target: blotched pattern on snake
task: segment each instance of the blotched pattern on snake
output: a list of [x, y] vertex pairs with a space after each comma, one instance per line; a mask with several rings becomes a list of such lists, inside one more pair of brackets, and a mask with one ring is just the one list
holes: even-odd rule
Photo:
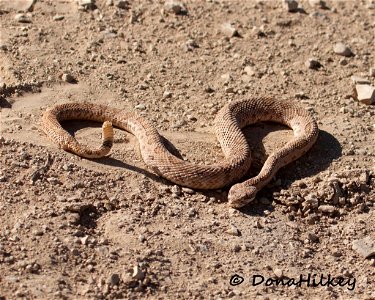
[[[126, 130], [137, 137], [144, 162], [154, 171], [161, 176], [179, 185], [197, 189], [217, 189], [238, 182], [247, 172], [251, 163], [250, 147], [241, 129], [248, 125], [264, 121], [270, 121], [284, 124], [293, 130], [294, 136], [286, 145], [269, 155], [258, 175], [241, 183], [234, 184], [229, 191], [228, 198], [229, 206], [237, 208], [241, 207], [252, 201], [258, 191], [268, 184], [275, 174], [280, 168], [302, 156], [316, 141], [318, 134], [318, 127], [316, 122], [309, 113], [295, 102], [283, 101], [275, 99], [259, 97], [230, 102], [221, 109], [215, 119], [215, 128], [217, 137], [225, 157], [221, 162], [210, 166], [194, 164], [176, 157], [168, 151], [155, 127], [148, 121], [136, 114], [102, 105], [87, 103], [69, 103], [57, 105], [47, 110], [42, 117], [42, 126], [45, 133], [63, 149], [87, 158], [98, 158], [107, 155], [112, 148], [113, 140], [113, 126]], [[77, 140], [61, 127], [60, 122], [66, 120], [89, 120], [103, 122], [103, 138], [102, 145], [97, 149], [92, 149], [80, 144]]]

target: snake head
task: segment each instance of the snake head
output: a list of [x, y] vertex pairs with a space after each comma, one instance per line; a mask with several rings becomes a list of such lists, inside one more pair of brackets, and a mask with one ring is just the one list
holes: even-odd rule
[[232, 186], [228, 194], [228, 203], [230, 207], [235, 208], [240, 208], [246, 205], [254, 200], [257, 192], [257, 190], [255, 186], [245, 186], [244, 184], [240, 183]]

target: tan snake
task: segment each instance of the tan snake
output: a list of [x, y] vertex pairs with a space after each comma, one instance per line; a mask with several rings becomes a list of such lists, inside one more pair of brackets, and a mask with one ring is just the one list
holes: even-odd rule
[[[255, 197], [256, 193], [266, 185], [280, 168], [300, 157], [315, 143], [318, 135], [318, 127], [316, 122], [307, 111], [294, 102], [285, 101], [269, 98], [253, 98], [249, 99], [230, 102], [221, 109], [215, 119], [215, 127], [217, 138], [221, 145], [225, 158], [222, 162], [210, 166], [194, 164], [179, 158], [170, 153], [163, 143], [162, 138], [154, 126], [139, 115], [102, 105], [87, 103], [71, 103], [56, 105], [45, 112], [42, 118], [42, 126], [45, 133], [63, 149], [87, 158], [98, 158], [107, 155], [112, 148], [113, 140], [113, 126], [121, 128], [131, 133], [137, 137], [144, 162], [155, 172], [161, 176], [179, 185], [197, 189], [217, 189], [237, 182], [245, 175], [251, 165], [251, 155], [249, 146], [241, 128], [262, 121], [270, 121], [284, 124], [293, 130], [294, 136], [288, 143], [270, 155], [267, 159], [258, 175], [241, 183], [234, 184], [229, 190], [228, 201], [231, 207], [239, 208], [251, 202]], [[97, 149], [91, 149], [78, 143], [76, 139], [60, 126], [60, 121], [73, 120], [89, 120], [103, 122], [102, 145]]]

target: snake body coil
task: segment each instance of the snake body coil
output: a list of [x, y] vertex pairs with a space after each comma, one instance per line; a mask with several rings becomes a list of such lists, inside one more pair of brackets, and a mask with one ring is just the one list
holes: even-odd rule
[[[222, 162], [210, 166], [198, 165], [182, 160], [170, 153], [164, 145], [161, 137], [153, 125], [139, 115], [102, 105], [86, 103], [70, 103], [57, 105], [47, 110], [42, 117], [42, 124], [44, 132], [63, 149], [87, 158], [98, 158], [108, 154], [113, 144], [113, 126], [121, 128], [135, 135], [139, 142], [142, 157], [145, 163], [159, 175], [179, 185], [200, 189], [215, 189], [230, 185], [240, 180], [247, 172], [251, 163], [251, 155], [249, 146], [241, 129], [248, 125], [263, 121], [270, 121], [286, 125], [293, 130], [294, 136], [288, 143], [270, 155], [267, 159], [258, 175], [241, 183], [234, 184], [230, 189], [228, 196], [229, 205], [236, 208], [244, 206], [253, 200], [257, 192], [266, 185], [280, 168], [300, 157], [315, 143], [318, 135], [318, 128], [316, 122], [307, 111], [295, 103], [268, 98], [251, 98], [251, 99], [235, 101], [229, 103], [221, 109], [215, 119], [216, 134], [222, 148], [225, 158]], [[102, 145], [97, 149], [91, 149], [78, 143], [76, 139], [61, 127], [60, 121], [73, 120], [89, 120], [103, 122], [103, 138]]]

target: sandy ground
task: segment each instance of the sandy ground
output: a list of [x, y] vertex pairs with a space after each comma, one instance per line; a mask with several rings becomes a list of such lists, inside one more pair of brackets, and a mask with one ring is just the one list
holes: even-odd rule
[[[0, 299], [333, 299], [375, 299], [375, 247], [370, 244], [375, 241], [374, 106], [361, 103], [353, 98], [352, 75], [360, 75], [375, 85], [369, 70], [375, 66], [375, 5], [370, 1], [327, 1], [325, 9], [300, 0], [297, 12], [289, 12], [280, 1], [184, 1], [178, 15], [160, 1], [97, 1], [95, 6], [82, 7], [72, 0], [37, 0], [30, 9], [30, 0], [0, 0], [1, 37], [0, 42], [1, 115], [0, 160]], [[217, 111], [229, 101], [254, 96], [270, 96], [298, 101], [317, 119], [320, 130], [318, 141], [306, 155], [279, 171], [273, 181], [259, 193], [255, 202], [240, 210], [229, 209], [226, 204], [227, 189], [204, 192], [178, 187], [152, 173], [141, 159], [135, 137], [116, 129], [114, 148], [110, 157], [97, 160], [86, 160], [58, 149], [40, 130], [39, 118], [47, 107], [57, 103], [87, 101], [109, 105], [138, 113], [150, 120], [187, 160], [208, 164], [220, 161], [222, 153], [214, 135], [213, 121]], [[266, 123], [246, 128], [245, 133], [253, 150], [254, 164], [248, 176], [256, 174], [267, 155], [285, 143], [293, 134], [285, 127]], [[94, 146], [99, 144], [100, 124], [76, 121], [63, 125], [82, 142]], [[336, 54], [333, 49], [337, 42], [345, 43], [354, 54], [348, 57]], [[319, 61], [318, 69], [309, 68], [306, 63], [310, 58]], [[221, 29], [226, 22], [231, 22], [233, 28]], [[369, 248], [360, 245], [363, 238]], [[75, 80], [66, 80], [67, 73]]]

